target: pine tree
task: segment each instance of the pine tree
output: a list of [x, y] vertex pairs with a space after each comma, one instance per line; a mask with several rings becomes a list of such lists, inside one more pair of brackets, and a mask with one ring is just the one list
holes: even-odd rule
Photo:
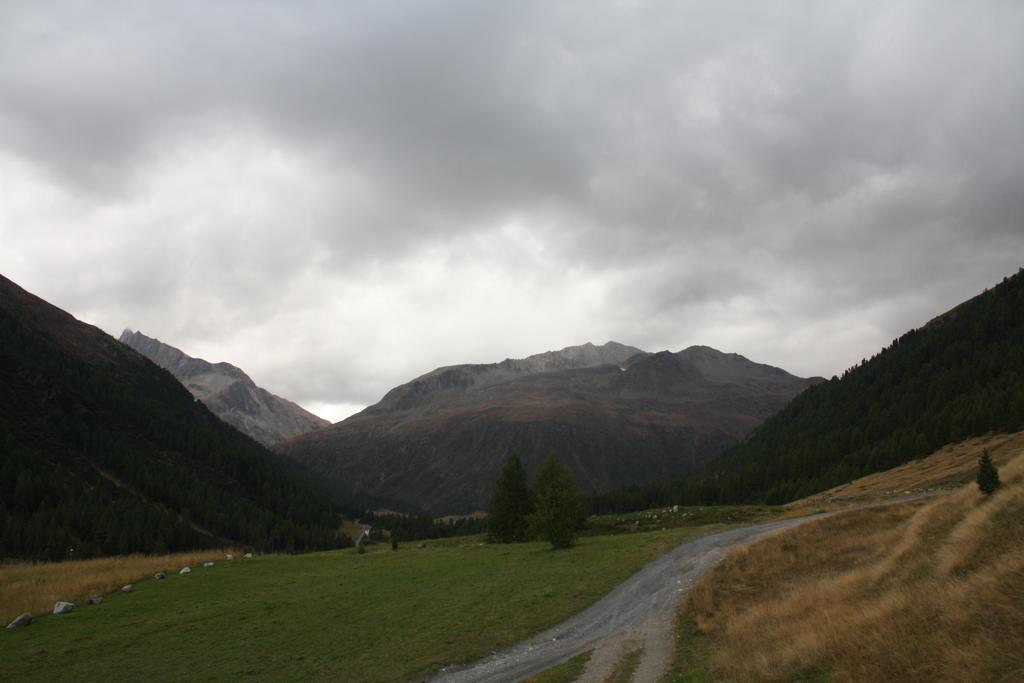
[[539, 471], [534, 485], [535, 525], [542, 538], [551, 542], [554, 548], [570, 548], [575, 541], [580, 524], [583, 518], [583, 508], [576, 486], [569, 472], [552, 453]]
[[992, 461], [989, 451], [985, 449], [978, 462], [977, 483], [979, 490], [986, 495], [991, 495], [1000, 485], [999, 475], [997, 469]]
[[491, 542], [502, 543], [512, 543], [526, 540], [527, 532], [527, 516], [530, 512], [530, 495], [527, 486], [526, 473], [518, 457], [513, 453], [505, 461], [492, 498], [488, 520], [488, 537]]

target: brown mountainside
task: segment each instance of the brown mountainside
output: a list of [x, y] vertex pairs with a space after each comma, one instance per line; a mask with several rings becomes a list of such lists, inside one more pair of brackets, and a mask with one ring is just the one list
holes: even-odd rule
[[628, 484], [646, 482], [683, 473], [722, 453], [813, 382], [739, 356], [696, 345], [677, 353], [649, 353], [611, 341], [603, 346], [585, 345], [494, 364], [451, 366], [437, 369], [390, 391], [379, 403], [335, 425], [282, 443], [279, 450], [340, 483], [347, 492], [384, 503], [417, 507], [433, 513], [461, 513], [485, 508], [502, 462], [509, 453], [518, 453], [531, 474], [551, 451], [569, 467], [583, 492], [600, 491]]

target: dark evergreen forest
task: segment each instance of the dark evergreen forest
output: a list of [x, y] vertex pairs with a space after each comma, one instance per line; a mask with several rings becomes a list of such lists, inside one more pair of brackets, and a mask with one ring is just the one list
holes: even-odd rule
[[1024, 272], [1020, 271], [995, 287], [897, 339], [879, 353], [829, 381], [807, 389], [742, 442], [705, 467], [681, 478], [590, 496], [587, 500], [590, 513], [623, 512], [673, 504], [785, 503], [874, 472], [885, 470], [928, 454], [941, 446], [990, 432], [1012, 432], [1024, 429]]
[[83, 323], [0, 277], [0, 558], [58, 559], [138, 552], [153, 553], [232, 544], [285, 552], [341, 547], [352, 542], [337, 532], [344, 505], [316, 484], [311, 475], [219, 420], [169, 373], [97, 329]]

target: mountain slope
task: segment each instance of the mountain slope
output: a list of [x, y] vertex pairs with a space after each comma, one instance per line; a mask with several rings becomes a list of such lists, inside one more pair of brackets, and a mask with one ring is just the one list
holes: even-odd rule
[[296, 404], [273, 394], [257, 386], [250, 377], [237, 367], [224, 362], [213, 364], [201, 359], [190, 357], [178, 349], [143, 334], [125, 329], [119, 340], [169, 371], [197, 398], [203, 401], [210, 410], [223, 420], [267, 446], [271, 446], [284, 440], [327, 426], [329, 422], [305, 410]]
[[298, 469], [218, 419], [166, 371], [94, 327], [84, 324], [0, 276], [0, 557], [56, 559], [128, 552], [155, 552], [218, 545], [226, 541], [250, 544], [261, 548], [287, 550], [332, 547], [345, 543], [337, 537], [335, 503], [308, 483]]
[[599, 347], [590, 344], [492, 364], [451, 366], [437, 369], [392, 390], [379, 403], [340, 423], [282, 444], [279, 450], [346, 486], [348, 491], [388, 504], [416, 507], [435, 513], [461, 513], [485, 508], [503, 459], [510, 453], [517, 452], [532, 473], [551, 450], [557, 453], [584, 491], [598, 491], [626, 483], [647, 481], [685, 472], [719, 454], [812, 383], [774, 368], [705, 347], [692, 347], [679, 353], [650, 353], [612, 342]]
[[1016, 432], [1024, 426], [1024, 270], [994, 287], [903, 336], [869, 360], [800, 395], [741, 444], [726, 453], [711, 465], [682, 479], [611, 493], [592, 501], [596, 508], [608, 512], [679, 503], [699, 504], [790, 501], [923, 456], [942, 446], [993, 431]]
[[[1003, 452], [1002, 486], [993, 496], [984, 496], [971, 480], [959, 490], [911, 503], [851, 511], [797, 527], [728, 556], [691, 590], [680, 619], [679, 666], [689, 680], [765, 681], [820, 680], [849, 681], [1021, 681], [1024, 670], [1024, 543], [1024, 451], [1018, 434]], [[957, 445], [966, 459], [976, 464], [985, 442]], [[880, 473], [881, 478], [903, 479], [907, 473]], [[917, 488], [927, 486], [927, 478], [907, 485]]]

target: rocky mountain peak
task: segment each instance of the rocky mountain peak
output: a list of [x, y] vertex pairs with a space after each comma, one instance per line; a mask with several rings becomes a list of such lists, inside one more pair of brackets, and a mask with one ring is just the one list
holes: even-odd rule
[[416, 411], [445, 404], [458, 403], [472, 399], [476, 392], [525, 377], [547, 373], [613, 365], [620, 367], [631, 358], [646, 353], [639, 349], [614, 342], [599, 346], [589, 343], [536, 354], [520, 359], [508, 358], [498, 363], [457, 365], [440, 367], [388, 392], [379, 404], [367, 410], [378, 413], [381, 409]]
[[242, 370], [226, 362], [213, 363], [189, 356], [177, 348], [126, 327], [119, 340], [169, 371], [197, 398], [201, 400], [220, 418], [262, 443], [271, 446], [290, 438], [327, 426], [329, 422], [305, 410], [296, 404], [273, 394], [260, 387]]
[[523, 359], [506, 359], [504, 363], [526, 372], [543, 372], [547, 370], [593, 367], [607, 364], [621, 365], [632, 357], [645, 352], [637, 348], [610, 341], [598, 347], [589, 341], [581, 345], [571, 346], [555, 351], [550, 351], [529, 356]]

